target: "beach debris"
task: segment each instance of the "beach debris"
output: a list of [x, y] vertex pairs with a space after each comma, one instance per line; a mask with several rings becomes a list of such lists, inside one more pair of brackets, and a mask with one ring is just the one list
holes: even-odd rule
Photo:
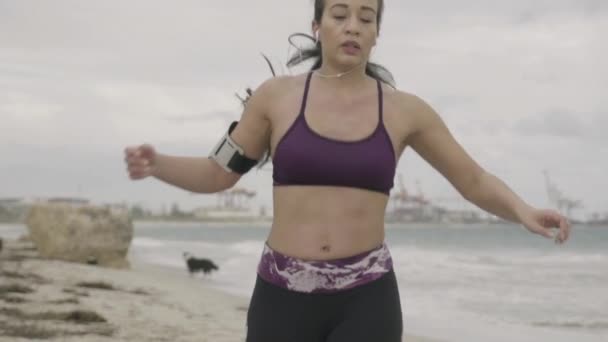
[[80, 300], [79, 299], [75, 297], [70, 297], [72, 298], [59, 299], [55, 300], [51, 300], [47, 301], [47, 303], [54, 304], [60, 304], [58, 305], [65, 304], [80, 304]]
[[118, 289], [116, 288], [111, 284], [105, 282], [99, 281], [96, 281], [92, 282], [80, 282], [76, 284], [77, 287], [81, 287], [91, 289], [104, 290], [113, 291], [117, 291]]
[[65, 288], [61, 291], [64, 293], [71, 294], [81, 297], [88, 297], [89, 295], [89, 293], [85, 291], [80, 291], [76, 289], [69, 288]]
[[11, 293], [27, 294], [35, 292], [35, 290], [30, 287], [23, 285], [14, 283], [12, 284], [0, 285], [0, 295]]

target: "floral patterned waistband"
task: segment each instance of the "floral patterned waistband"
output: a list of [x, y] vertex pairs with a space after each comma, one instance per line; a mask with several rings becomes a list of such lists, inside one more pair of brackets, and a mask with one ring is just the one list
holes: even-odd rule
[[272, 249], [265, 243], [261, 259], [258, 265], [258, 275], [263, 279], [277, 286], [294, 291], [308, 293], [331, 293], [356, 287], [377, 279], [392, 269], [392, 259], [387, 246], [384, 242], [382, 245], [372, 250], [356, 255], [338, 259], [318, 261], [304, 260], [284, 255]]

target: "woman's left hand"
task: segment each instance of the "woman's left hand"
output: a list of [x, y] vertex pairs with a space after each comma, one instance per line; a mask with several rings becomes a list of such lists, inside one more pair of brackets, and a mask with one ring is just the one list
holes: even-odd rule
[[[554, 210], [544, 209], [534, 209], [532, 208], [522, 215], [521, 222], [525, 228], [532, 232], [546, 237], [550, 239], [555, 239], [555, 243], [562, 244], [566, 242], [569, 237], [571, 227], [568, 219]], [[558, 232], [554, 235], [553, 229], [558, 229]]]

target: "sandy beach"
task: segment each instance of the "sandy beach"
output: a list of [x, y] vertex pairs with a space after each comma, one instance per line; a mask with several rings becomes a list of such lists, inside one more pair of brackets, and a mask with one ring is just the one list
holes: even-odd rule
[[[189, 277], [186, 273], [131, 261], [131, 268], [127, 270], [108, 269], [96, 266], [40, 259], [31, 244], [26, 241], [6, 241], [0, 260], [0, 341], [30, 341], [35, 338], [50, 341], [157, 341], [237, 342], [245, 340], [245, 327], [248, 299], [228, 294], [205, 286], [204, 279]], [[433, 340], [406, 335], [403, 341], [420, 342], [429, 342]]]

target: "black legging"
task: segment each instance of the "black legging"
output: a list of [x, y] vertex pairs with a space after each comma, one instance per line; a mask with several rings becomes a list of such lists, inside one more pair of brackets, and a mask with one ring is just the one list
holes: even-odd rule
[[268, 282], [258, 276], [256, 281], [247, 316], [247, 342], [401, 342], [403, 327], [400, 300], [395, 274], [393, 269], [378, 279], [354, 288], [329, 294], [313, 294], [291, 291]]

